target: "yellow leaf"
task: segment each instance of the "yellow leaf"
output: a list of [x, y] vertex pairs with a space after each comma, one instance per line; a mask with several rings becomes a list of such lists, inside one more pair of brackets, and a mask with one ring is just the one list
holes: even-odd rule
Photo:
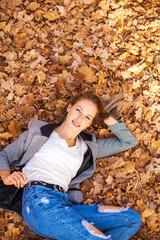
[[69, 62], [70, 59], [72, 59], [72, 56], [66, 55], [64, 56], [58, 56], [58, 63], [64, 65]]
[[44, 13], [44, 17], [48, 19], [49, 21], [53, 21], [61, 17], [60, 16], [58, 13], [59, 12], [50, 12], [45, 14]]
[[152, 111], [150, 110], [147, 114], [145, 118], [146, 121], [150, 120], [152, 116]]
[[7, 132], [3, 132], [5, 133], [0, 133], [0, 139], [7, 139], [13, 137], [13, 135]]
[[12, 230], [13, 235], [19, 235], [20, 233], [20, 229], [17, 227], [18, 228], [14, 227]]
[[76, 23], [75, 22], [78, 20], [75, 18], [73, 18], [69, 20], [68, 23], [72, 25]]
[[147, 218], [154, 214], [154, 211], [150, 209], [146, 208], [148, 209], [146, 209], [143, 211], [141, 216], [143, 217], [141, 218]]
[[135, 163], [130, 161], [130, 162], [125, 163], [125, 165], [119, 170], [121, 170], [125, 173], [123, 174], [133, 173], [135, 170]]
[[2, 29], [6, 26], [6, 22], [0, 22], [0, 29]]
[[50, 110], [51, 110], [51, 105], [49, 103], [45, 103], [45, 108], [46, 108]]
[[160, 139], [159, 139], [156, 141], [154, 137], [152, 140], [152, 142], [151, 146], [156, 150], [160, 147]]

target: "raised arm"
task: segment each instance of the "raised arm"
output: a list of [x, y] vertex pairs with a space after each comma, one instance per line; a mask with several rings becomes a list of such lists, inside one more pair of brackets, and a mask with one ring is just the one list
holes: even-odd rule
[[136, 139], [130, 131], [125, 125], [124, 122], [115, 120], [113, 117], [110, 117], [104, 120], [104, 121], [107, 126], [108, 124], [108, 128], [112, 131], [115, 136], [116, 137], [107, 138], [103, 138], [97, 139], [98, 152], [97, 153], [97, 158], [101, 158], [115, 154], [129, 149], [137, 145], [137, 141]]

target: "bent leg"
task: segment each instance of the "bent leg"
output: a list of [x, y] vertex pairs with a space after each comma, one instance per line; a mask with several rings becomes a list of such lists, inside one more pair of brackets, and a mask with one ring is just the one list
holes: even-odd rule
[[23, 195], [23, 215], [24, 219], [29, 227], [38, 234], [44, 237], [48, 238], [52, 238], [62, 240], [68, 240], [72, 239], [81, 240], [94, 240], [111, 239], [108, 237], [103, 233], [99, 231], [89, 222], [79, 215], [79, 213], [71, 207], [68, 201], [67, 195], [57, 191], [44, 187], [36, 185], [26, 189]]
[[135, 211], [131, 209], [128, 207], [119, 207], [100, 205], [75, 205], [71, 207], [73, 208], [84, 218], [88, 221], [94, 222], [94, 226], [107, 235], [111, 235], [111, 239], [114, 240], [126, 240], [132, 237], [138, 230], [140, 226], [141, 222], [141, 218], [139, 214]]

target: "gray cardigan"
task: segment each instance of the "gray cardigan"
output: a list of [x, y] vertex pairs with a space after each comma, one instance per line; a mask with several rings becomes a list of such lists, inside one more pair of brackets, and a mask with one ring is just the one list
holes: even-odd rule
[[[134, 147], [137, 143], [136, 139], [122, 121], [119, 121], [119, 123], [109, 126], [109, 128], [113, 133], [116, 137], [108, 138], [103, 138], [97, 139], [93, 133], [88, 133], [82, 132], [79, 136], [84, 140], [88, 147], [89, 152], [85, 153], [85, 161], [90, 162], [90, 164], [86, 163], [85, 164], [86, 167], [80, 172], [71, 181], [68, 192], [67, 192], [70, 202], [78, 204], [82, 202], [83, 198], [82, 194], [79, 188], [79, 183], [85, 179], [93, 175], [95, 168], [95, 161], [97, 158], [101, 158], [115, 154]], [[5, 170], [10, 171], [10, 166], [11, 164], [20, 166], [26, 164], [42, 146], [47, 140], [49, 136], [54, 129], [58, 124], [48, 124], [42, 121], [33, 119], [29, 123], [28, 130], [21, 134], [17, 140], [9, 145], [4, 149], [0, 153], [0, 171]]]

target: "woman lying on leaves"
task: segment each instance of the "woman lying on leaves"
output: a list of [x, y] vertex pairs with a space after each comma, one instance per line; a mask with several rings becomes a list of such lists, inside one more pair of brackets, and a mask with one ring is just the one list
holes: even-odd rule
[[[36, 233], [46, 238], [51, 238], [65, 240], [78, 240], [82, 239], [91, 240], [105, 239], [120, 240], [127, 240], [136, 233], [140, 226], [141, 219], [138, 213], [128, 207], [123, 207], [107, 206], [102, 204], [88, 205], [80, 204], [83, 199], [82, 194], [79, 188], [79, 183], [93, 174], [95, 169], [95, 162], [96, 158], [101, 158], [118, 153], [133, 147], [138, 143], [129, 130], [121, 120], [117, 120], [110, 114], [117, 109], [116, 102], [108, 105], [109, 112], [102, 110], [102, 104], [99, 97], [88, 91], [80, 94], [74, 98], [72, 102], [68, 105], [64, 121], [58, 124], [47, 124], [46, 122], [35, 120], [30, 121], [28, 130], [20, 135], [19, 139], [11, 144], [0, 152], [0, 175], [4, 185], [14, 185], [17, 189], [24, 188], [22, 203], [22, 216], [29, 227]], [[96, 139], [94, 134], [83, 131], [87, 128], [94, 122], [98, 122], [103, 121], [113, 133], [115, 137], [103, 139]], [[20, 161], [20, 166], [23, 165], [22, 171], [15, 171], [11, 174], [9, 165], [15, 161]]]

